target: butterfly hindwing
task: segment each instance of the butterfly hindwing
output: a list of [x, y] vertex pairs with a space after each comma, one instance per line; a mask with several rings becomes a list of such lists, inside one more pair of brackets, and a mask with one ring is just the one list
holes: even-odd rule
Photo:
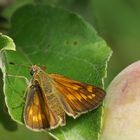
[[50, 74], [50, 76], [53, 80], [53, 85], [56, 91], [58, 97], [64, 109], [67, 114], [74, 117], [75, 118], [81, 114], [94, 109], [98, 107], [101, 103], [104, 98], [105, 94], [105, 92], [101, 89], [97, 87], [88, 84], [77, 82], [79, 81], [72, 80], [64, 76], [63, 76], [56, 74]]

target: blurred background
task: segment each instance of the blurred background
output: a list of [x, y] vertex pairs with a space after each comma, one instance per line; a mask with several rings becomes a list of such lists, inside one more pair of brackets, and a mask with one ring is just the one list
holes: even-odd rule
[[[140, 59], [140, 0], [0, 0], [0, 32], [7, 34], [8, 28], [10, 28], [10, 18], [16, 9], [26, 4], [31, 3], [38, 3], [47, 4], [55, 6], [64, 8], [77, 13], [80, 15], [94, 27], [98, 33], [107, 43], [111, 48], [113, 50], [113, 54], [108, 64], [108, 76], [105, 80], [105, 86], [106, 88], [115, 76], [128, 65]], [[35, 140], [54, 140], [46, 133], [34, 133], [26, 129], [23, 125], [18, 125], [13, 121], [11, 119], [8, 115], [6, 107], [4, 103], [2, 89], [2, 80], [0, 86], [0, 93], [2, 98], [0, 98], [0, 139], [7, 140], [10, 138], [12, 139], [16, 139], [20, 138], [20, 140], [30, 140], [31, 138]]]

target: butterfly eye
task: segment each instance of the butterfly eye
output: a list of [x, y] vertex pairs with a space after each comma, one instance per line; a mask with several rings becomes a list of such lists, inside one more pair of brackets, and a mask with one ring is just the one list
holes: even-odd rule
[[35, 72], [32, 68], [30, 71], [30, 75], [32, 75], [32, 77]]

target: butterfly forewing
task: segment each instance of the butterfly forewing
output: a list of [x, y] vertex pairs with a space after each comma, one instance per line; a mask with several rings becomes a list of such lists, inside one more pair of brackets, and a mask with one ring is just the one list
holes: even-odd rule
[[94, 109], [98, 107], [101, 103], [104, 98], [105, 94], [105, 92], [101, 89], [97, 87], [88, 84], [77, 82], [79, 81], [75, 81], [61, 75], [55, 74], [51, 74], [49, 75], [53, 80], [52, 86], [56, 89], [57, 98], [58, 97], [64, 109], [67, 114], [74, 117], [75, 118], [81, 114]]
[[59, 119], [49, 107], [46, 98], [44, 96], [40, 87], [37, 83], [31, 83], [33, 84], [29, 87], [27, 95], [26, 103], [24, 111], [24, 120], [26, 125], [30, 128], [35, 130], [42, 129], [49, 129], [57, 127], [58, 123], [59, 123]]

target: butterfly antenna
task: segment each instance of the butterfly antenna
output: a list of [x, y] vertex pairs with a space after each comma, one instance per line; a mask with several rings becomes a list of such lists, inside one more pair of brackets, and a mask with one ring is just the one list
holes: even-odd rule
[[13, 62], [9, 62], [9, 64], [17, 66], [21, 66], [29, 68], [32, 66], [28, 66], [23, 64], [18, 64]]

